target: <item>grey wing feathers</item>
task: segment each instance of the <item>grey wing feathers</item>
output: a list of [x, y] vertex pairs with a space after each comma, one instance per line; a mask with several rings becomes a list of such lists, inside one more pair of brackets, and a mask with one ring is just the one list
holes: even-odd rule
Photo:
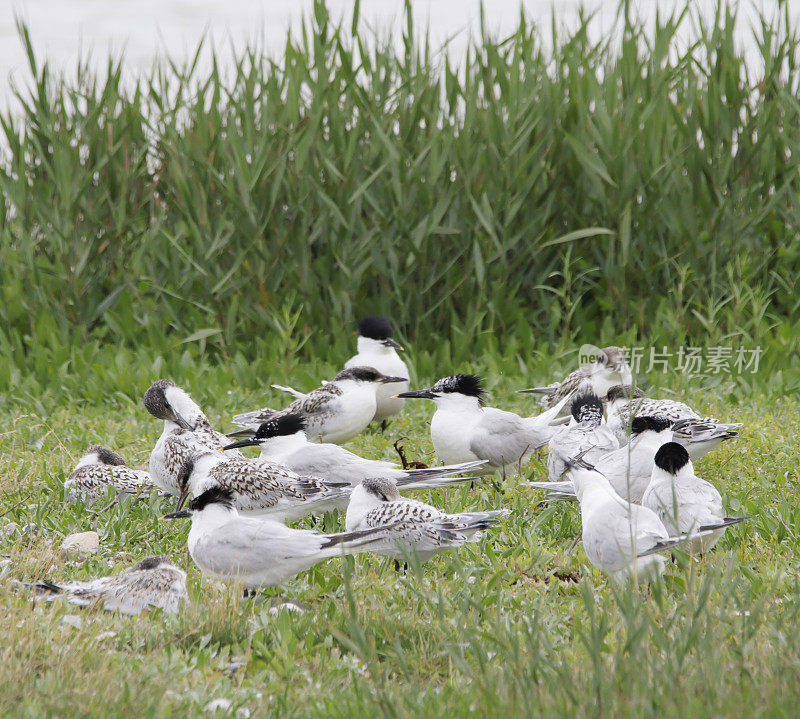
[[649, 548], [641, 552], [637, 552], [637, 557], [644, 557], [659, 553], [694, 540], [711, 534], [716, 529], [721, 528], [717, 526], [716, 526], [689, 534], [669, 538], [657, 541]]
[[713, 420], [703, 419], [686, 418], [676, 421], [672, 428], [674, 438], [692, 442], [700, 442], [718, 438], [727, 439], [738, 436], [737, 430], [743, 426], [741, 423], [720, 423]]
[[77, 468], [71, 473], [65, 482], [65, 487], [68, 499], [73, 499], [77, 496], [82, 496], [88, 498], [96, 498], [104, 494], [111, 487], [124, 494], [135, 494], [143, 488], [153, 487], [148, 473], [140, 470], [135, 470], [123, 465], [108, 466], [106, 465], [92, 464]]
[[522, 419], [515, 414], [491, 408], [486, 408], [486, 420], [479, 425], [475, 436], [470, 444], [470, 449], [476, 456], [489, 461], [490, 465], [498, 467], [504, 465], [509, 465], [519, 462], [524, 455], [537, 449], [544, 444], [533, 433], [529, 431]]
[[[255, 430], [264, 422], [268, 421], [273, 418], [280, 412], [270, 408], [263, 408], [258, 410], [238, 414], [233, 416], [232, 421], [236, 425]], [[238, 433], [231, 433], [226, 436], [239, 436]]]
[[469, 472], [482, 467], [489, 463], [485, 460], [480, 460], [469, 462], [438, 467], [431, 467], [419, 469], [412, 469], [406, 470], [407, 480], [417, 480], [427, 478], [442, 477], [453, 474]]
[[541, 387], [536, 387], [528, 389], [522, 390], [521, 391], [526, 393], [548, 395], [554, 393], [557, 389], [560, 383], [556, 382], [549, 385]]
[[342, 395], [343, 391], [334, 383], [330, 383], [318, 388], [291, 403], [285, 411], [300, 414], [306, 416], [310, 416], [318, 413], [324, 411], [331, 401]]
[[237, 508], [246, 511], [271, 508], [286, 502], [298, 503], [329, 499], [349, 494], [350, 488], [349, 483], [328, 481], [313, 477], [300, 476], [280, 465], [260, 460], [240, 459], [236, 458], [216, 465], [211, 471], [211, 476], [220, 485], [234, 490]]
[[301, 392], [289, 386], [285, 386], [274, 384], [270, 385], [273, 388], [290, 394], [297, 398], [302, 398], [306, 396], [306, 393]]
[[557, 403], [577, 390], [585, 379], [585, 375], [580, 370], [576, 370], [571, 373], [560, 383], [555, 383], [554, 389], [548, 394], [542, 398], [541, 403], [545, 408], [550, 408], [557, 404]]

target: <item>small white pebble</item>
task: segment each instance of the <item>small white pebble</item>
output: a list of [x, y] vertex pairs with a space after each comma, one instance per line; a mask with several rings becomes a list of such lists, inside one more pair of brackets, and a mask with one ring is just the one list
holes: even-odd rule
[[286, 602], [275, 605], [269, 608], [268, 612], [270, 616], [278, 616], [283, 610], [291, 613], [305, 613], [306, 609], [292, 602]]
[[113, 631], [106, 631], [101, 633], [96, 637], [97, 641], [101, 641], [115, 637], [117, 633]]
[[89, 531], [87, 532], [77, 533], [68, 535], [61, 544], [61, 554], [66, 559], [76, 560], [81, 558], [85, 559], [89, 556], [97, 553], [100, 545], [98, 532]]
[[232, 703], [229, 699], [223, 698], [218, 698], [210, 701], [204, 706], [203, 711], [211, 713], [211, 712], [215, 712], [221, 709], [226, 712], [230, 710]]
[[19, 532], [20, 530], [18, 523], [14, 522], [10, 522], [5, 524], [0, 531], [3, 537], [7, 538]]
[[240, 707], [236, 710], [235, 714], [238, 719], [249, 719], [251, 715], [251, 711], [246, 707]]
[[62, 617], [62, 623], [77, 629], [82, 626], [82, 619], [79, 615], [70, 614]]

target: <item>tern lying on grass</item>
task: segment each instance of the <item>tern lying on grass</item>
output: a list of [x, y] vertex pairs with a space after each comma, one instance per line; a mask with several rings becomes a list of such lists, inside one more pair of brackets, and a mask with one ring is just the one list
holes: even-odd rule
[[631, 418], [635, 416], [657, 416], [666, 418], [671, 422], [673, 431], [673, 440], [686, 448], [693, 462], [718, 447], [721, 442], [738, 436], [737, 429], [742, 427], [742, 423], [721, 423], [711, 417], [702, 417], [684, 402], [668, 399], [654, 399], [645, 397], [642, 391], [628, 386], [618, 385], [611, 388], [606, 394], [608, 426], [615, 434], [621, 446], [627, 444], [630, 437]]
[[358, 435], [369, 425], [375, 415], [377, 404], [377, 390], [384, 385], [397, 385], [408, 381], [406, 377], [388, 376], [371, 367], [355, 367], [341, 371], [334, 379], [293, 402], [281, 412], [268, 408], [233, 416], [234, 423], [247, 429], [228, 434], [232, 437], [251, 437], [262, 423], [285, 413], [300, 414], [306, 421], [309, 440], [341, 444]]
[[368, 551], [371, 545], [390, 536], [391, 527], [326, 535], [307, 530], [290, 528], [275, 520], [240, 516], [234, 507], [232, 492], [227, 488], [213, 487], [192, 500], [188, 508], [165, 515], [165, 519], [191, 518], [192, 524], [188, 537], [188, 550], [194, 562], [204, 574], [216, 579], [244, 584], [246, 591], [265, 586], [277, 586], [299, 573], [329, 558]]
[[58, 583], [43, 581], [24, 585], [35, 590], [38, 598], [47, 601], [61, 600], [84, 607], [97, 604], [107, 611], [118, 611], [123, 614], [135, 615], [151, 607], [160, 608], [169, 613], [177, 613], [181, 601], [189, 602], [186, 586], [186, 573], [165, 557], [156, 556], [144, 559], [119, 574], [86, 581], [77, 581]]
[[415, 469], [404, 469], [389, 461], [365, 459], [338, 445], [327, 443], [316, 443], [309, 441], [305, 431], [306, 422], [302, 416], [294, 414], [284, 414], [260, 425], [253, 437], [226, 445], [225, 449], [259, 446], [261, 450], [260, 459], [279, 464], [301, 475], [320, 477], [333, 481], [348, 483], [352, 488], [368, 477], [389, 477], [404, 489], [421, 489], [447, 486], [470, 479], [456, 478], [449, 475], [471, 471], [481, 467], [485, 462], [477, 461], [435, 468]]
[[74, 503], [80, 496], [88, 506], [101, 497], [105, 495], [112, 486], [119, 496], [132, 496], [142, 491], [154, 488], [148, 472], [128, 467], [120, 455], [105, 447], [97, 445], [90, 447], [64, 482], [65, 500]]
[[712, 484], [696, 476], [686, 448], [677, 443], [671, 442], [662, 446], [656, 454], [650, 483], [642, 499], [642, 505], [654, 511], [662, 521], [670, 534], [675, 535], [701, 531], [716, 527], [713, 531], [687, 543], [685, 549], [691, 553], [702, 554], [711, 549], [721, 537], [726, 527], [743, 521], [746, 517], [727, 517], [720, 493]]
[[537, 416], [525, 418], [511, 412], [483, 406], [484, 388], [481, 378], [470, 374], [461, 374], [441, 378], [429, 389], [400, 393], [400, 397], [429, 399], [435, 401], [436, 409], [431, 421], [430, 433], [434, 449], [442, 461], [448, 464], [484, 460], [488, 463], [475, 472], [479, 474], [490, 474], [500, 470], [504, 471], [525, 462], [533, 452], [546, 444], [556, 431], [555, 425], [564, 423], [557, 418], [561, 408], [568, 401], [566, 397], [549, 410]]
[[388, 536], [370, 547], [373, 553], [396, 558], [414, 556], [423, 561], [442, 551], [462, 546], [466, 543], [478, 541], [482, 531], [494, 525], [511, 512], [503, 510], [449, 514], [425, 503], [401, 497], [394, 481], [387, 478], [372, 478], [365, 480], [353, 490], [345, 520], [346, 530], [353, 531], [389, 527]]

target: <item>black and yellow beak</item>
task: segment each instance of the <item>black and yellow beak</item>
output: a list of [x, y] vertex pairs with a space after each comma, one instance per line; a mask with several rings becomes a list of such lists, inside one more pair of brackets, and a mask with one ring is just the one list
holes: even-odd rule
[[381, 341], [384, 346], [391, 347], [398, 350], [403, 351], [404, 348], [401, 345], [391, 338], [388, 338]]
[[435, 399], [438, 395], [430, 389], [425, 389], [421, 390], [403, 392], [394, 396], [397, 398], [412, 398]]
[[181, 510], [164, 515], [161, 519], [163, 520], [170, 519], [183, 519], [191, 517], [191, 512], [187, 510]]
[[223, 446], [220, 451], [224, 451], [246, 447], [253, 446], [258, 446], [261, 440], [260, 440], [255, 437], [251, 437]]

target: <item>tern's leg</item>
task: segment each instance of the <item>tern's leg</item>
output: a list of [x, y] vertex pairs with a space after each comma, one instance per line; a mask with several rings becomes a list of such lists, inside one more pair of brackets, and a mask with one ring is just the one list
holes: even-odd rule
[[394, 567], [396, 572], [399, 573], [402, 567], [403, 574], [408, 570], [408, 563], [403, 561], [402, 566], [398, 559], [394, 559]]
[[385, 432], [388, 427], [388, 420], [384, 419], [383, 421], [382, 419], [380, 426], [381, 432]]
[[580, 540], [582, 535], [579, 533], [574, 539], [568, 548], [566, 554], [569, 556], [572, 552], [577, 544]]

